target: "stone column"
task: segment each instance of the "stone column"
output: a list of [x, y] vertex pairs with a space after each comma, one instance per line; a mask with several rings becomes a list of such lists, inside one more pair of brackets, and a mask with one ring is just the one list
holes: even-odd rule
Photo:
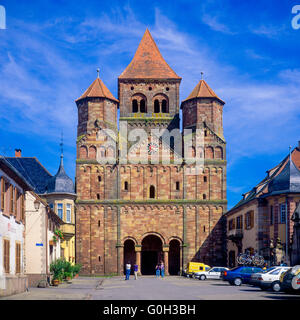
[[123, 266], [124, 254], [124, 246], [120, 244], [118, 244], [116, 245], [118, 257], [117, 265], [118, 263], [117, 267], [117, 271], [118, 275], [123, 275], [124, 265]]
[[167, 245], [163, 247], [164, 260], [165, 270], [165, 275], [169, 275], [169, 253], [168, 255], [169, 251], [169, 245]]
[[136, 259], [136, 263], [138, 266], [138, 275], [141, 275], [141, 253], [142, 247], [139, 245], [135, 245]]
[[181, 276], [184, 268], [183, 265], [183, 246], [181, 243], [180, 248], [180, 274]]

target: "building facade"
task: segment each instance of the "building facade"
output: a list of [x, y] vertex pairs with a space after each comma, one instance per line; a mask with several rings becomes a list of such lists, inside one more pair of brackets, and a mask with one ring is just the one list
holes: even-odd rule
[[236, 259], [237, 255], [248, 250], [251, 253], [257, 252], [265, 258], [266, 262], [272, 265], [276, 265], [283, 261], [289, 264], [293, 264], [295, 260], [291, 257], [297, 254], [292, 247], [297, 245], [296, 237], [295, 233], [297, 229], [292, 218], [294, 213], [295, 220], [297, 220], [295, 211], [300, 201], [300, 144], [282, 161], [275, 167], [267, 171], [267, 176], [251, 190], [243, 195], [243, 199], [239, 203], [226, 213], [227, 227], [227, 261], [230, 268], [237, 264]]
[[13, 167], [2, 157], [0, 157], [0, 296], [4, 296], [24, 292], [28, 286], [27, 277], [25, 274], [24, 266], [25, 262], [25, 217], [24, 200], [26, 191], [33, 189], [30, 185], [18, 171]]
[[54, 254], [57, 245], [51, 244], [50, 251], [52, 252], [49, 257], [64, 257], [67, 261], [74, 262], [75, 260], [75, 201], [76, 197], [74, 184], [71, 178], [65, 173], [63, 162], [63, 152], [61, 155], [59, 168], [56, 175], [52, 176], [44, 166], [34, 157], [23, 157], [20, 149], [16, 150], [15, 157], [6, 157], [7, 161], [19, 171], [29, 181], [33, 187], [33, 191], [42, 199], [46, 201], [51, 210], [58, 216], [58, 221], [62, 221], [60, 228], [65, 238], [60, 243], [60, 252]]
[[46, 201], [39, 197], [38, 195], [31, 191], [27, 191], [25, 197], [25, 217], [26, 221], [25, 238], [25, 273], [28, 278], [28, 283], [29, 287], [35, 287], [41, 285], [45, 285], [46, 282], [50, 283], [50, 264], [57, 259], [60, 258], [61, 253], [60, 242], [60, 238], [58, 241], [54, 241], [54, 234], [55, 230], [59, 230], [63, 224], [63, 222], [50, 208]]
[[[167, 274], [178, 274], [188, 261], [200, 261], [213, 265], [224, 263], [223, 221], [222, 217], [226, 209], [226, 144], [223, 136], [222, 113], [224, 103], [213, 91], [204, 80], [200, 81], [186, 100], [182, 101], [183, 129], [191, 129], [190, 137], [194, 142], [197, 129], [202, 133], [203, 141], [201, 146], [191, 145], [188, 150], [194, 156], [202, 159], [202, 171], [195, 171], [195, 164], [187, 164], [187, 149], [181, 161], [177, 147], [183, 139], [181, 132], [179, 139], [170, 138], [167, 133], [180, 128], [179, 109], [179, 88], [181, 79], [170, 67], [162, 57], [149, 31], [146, 30], [133, 59], [118, 79], [118, 100], [114, 97], [99, 76], [76, 102], [78, 110], [76, 177], [77, 208], [76, 217], [76, 259], [82, 266], [82, 274], [122, 274], [126, 262], [137, 263], [142, 274], [153, 274], [155, 266], [159, 261], [164, 261]], [[170, 155], [170, 162], [165, 164], [163, 150]], [[118, 108], [120, 113], [119, 124], [117, 118]], [[138, 139], [134, 136], [137, 132], [141, 135]], [[155, 130], [159, 129], [162, 134], [158, 135]], [[117, 161], [108, 161], [109, 157]], [[156, 164], [151, 160], [156, 157]]]

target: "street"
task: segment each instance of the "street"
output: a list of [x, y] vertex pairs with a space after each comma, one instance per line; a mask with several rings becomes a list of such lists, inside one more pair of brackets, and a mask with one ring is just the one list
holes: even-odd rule
[[23, 293], [3, 298], [1, 300], [281, 300], [300, 299], [300, 295], [291, 295], [280, 292], [264, 291], [247, 285], [243, 285], [239, 287], [231, 286], [226, 282], [219, 280], [208, 280], [202, 281], [176, 276], [172, 276], [157, 279], [153, 276], [144, 276], [140, 277], [136, 281], [132, 275], [129, 281], [125, 281], [123, 277], [113, 277], [109, 278], [101, 277], [81, 277], [72, 280], [72, 283], [65, 283], [58, 286], [60, 287], [36, 288], [29, 288], [28, 292]]

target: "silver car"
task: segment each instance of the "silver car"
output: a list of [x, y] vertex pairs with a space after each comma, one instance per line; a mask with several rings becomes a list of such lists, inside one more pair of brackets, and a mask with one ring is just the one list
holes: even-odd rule
[[194, 273], [193, 277], [200, 280], [213, 279], [221, 279], [221, 272], [229, 269], [225, 267], [212, 267], [212, 268], [207, 270]]

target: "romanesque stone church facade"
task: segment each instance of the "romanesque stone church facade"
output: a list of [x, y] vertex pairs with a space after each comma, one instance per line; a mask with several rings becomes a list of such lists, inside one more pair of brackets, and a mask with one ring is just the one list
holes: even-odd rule
[[[78, 126], [76, 176], [77, 207], [76, 220], [76, 261], [82, 264], [82, 273], [91, 274], [122, 274], [125, 262], [138, 263], [141, 274], [153, 274], [157, 262], [164, 261], [167, 274], [178, 274], [189, 261], [198, 261], [213, 265], [223, 264], [225, 253], [222, 215], [226, 210], [226, 145], [223, 133], [222, 116], [224, 103], [214, 92], [204, 80], [200, 80], [189, 96], [179, 104], [179, 89], [181, 78], [171, 69], [162, 56], [148, 29], [147, 29], [132, 60], [118, 79], [118, 100], [114, 97], [99, 77], [92, 84], [76, 102], [78, 109]], [[187, 149], [180, 158], [180, 147], [176, 149], [179, 140], [166, 135], [150, 137], [152, 130], [157, 129], [169, 131], [180, 128], [180, 107], [182, 111], [182, 129], [191, 129], [190, 139], [194, 144], [196, 128], [202, 133], [203, 142], [200, 146], [193, 144], [188, 148], [192, 158], [202, 158], [202, 170], [194, 172], [195, 164], [187, 163]], [[136, 140], [129, 135], [140, 130], [148, 134], [145, 139], [140, 135]], [[170, 156], [169, 163], [163, 161], [162, 154], [164, 148]], [[128, 150], [124, 159], [123, 153], [124, 148]], [[136, 161], [127, 161], [131, 155]], [[156, 156], [158, 161], [154, 162], [150, 160]], [[116, 160], [104, 162], [111, 157]], [[121, 128], [125, 133], [120, 134]]]

